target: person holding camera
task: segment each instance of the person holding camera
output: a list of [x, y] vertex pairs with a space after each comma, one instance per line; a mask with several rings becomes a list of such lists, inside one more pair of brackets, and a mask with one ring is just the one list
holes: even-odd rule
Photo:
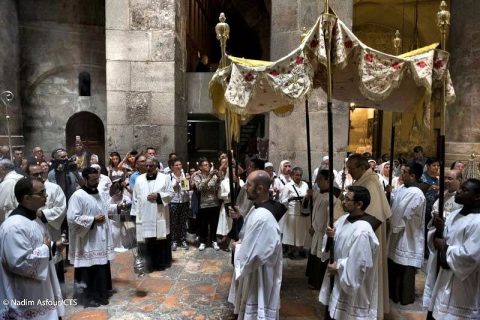
[[302, 181], [303, 171], [300, 167], [295, 167], [292, 171], [292, 180], [285, 185], [280, 197], [280, 202], [288, 208], [287, 214], [283, 216], [279, 223], [283, 235], [282, 242], [285, 245], [289, 246], [288, 258], [293, 259], [301, 258], [298, 256], [304, 248], [309, 248], [310, 246], [311, 238], [309, 234], [310, 221], [309, 212], [307, 214], [308, 206], [304, 208], [303, 204], [304, 198], [307, 194], [308, 186], [306, 182]]
[[216, 232], [218, 224], [220, 208], [220, 202], [217, 194], [220, 182], [218, 170], [211, 170], [210, 164], [206, 158], [201, 158], [199, 162], [200, 174], [194, 175], [194, 182], [197, 189], [200, 194], [200, 207], [198, 219], [199, 223], [199, 235], [200, 241], [199, 250], [201, 251], [205, 250], [208, 237], [212, 244], [213, 247], [216, 251], [220, 249], [216, 241]]
[[48, 174], [48, 181], [56, 184], [60, 186], [65, 194], [67, 201], [67, 203], [72, 194], [84, 184], [83, 180], [80, 176], [77, 171], [77, 166], [75, 162], [68, 158], [67, 150], [60, 148], [55, 151], [54, 155], [54, 159], [52, 161], [52, 168]]

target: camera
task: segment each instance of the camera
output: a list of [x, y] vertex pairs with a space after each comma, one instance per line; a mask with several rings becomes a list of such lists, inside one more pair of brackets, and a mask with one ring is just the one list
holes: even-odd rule
[[52, 167], [57, 171], [63, 171], [72, 172], [77, 171], [77, 165], [75, 161], [71, 158], [67, 159], [58, 159], [52, 160]]

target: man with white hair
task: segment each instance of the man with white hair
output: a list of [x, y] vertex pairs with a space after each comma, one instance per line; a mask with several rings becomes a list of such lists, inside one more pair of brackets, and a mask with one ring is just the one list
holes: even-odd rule
[[8, 159], [2, 159], [0, 162], [0, 180], [2, 181], [0, 184], [0, 223], [2, 223], [5, 219], [18, 205], [14, 192], [14, 188], [17, 181], [24, 177], [15, 171], [14, 165], [12, 161]]

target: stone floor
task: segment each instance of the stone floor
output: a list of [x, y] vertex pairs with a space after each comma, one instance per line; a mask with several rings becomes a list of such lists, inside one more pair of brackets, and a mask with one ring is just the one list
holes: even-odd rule
[[[232, 307], [226, 301], [228, 294], [232, 272], [230, 261], [230, 253], [222, 251], [215, 251], [211, 248], [207, 248], [203, 253], [193, 248], [188, 251], [180, 250], [173, 253], [174, 260], [171, 268], [165, 271], [152, 273], [139, 280], [133, 272], [133, 257], [132, 252], [118, 254], [112, 264], [113, 285], [116, 292], [110, 299], [110, 305], [98, 308], [84, 308], [80, 306], [68, 306], [66, 318], [72, 320], [87, 319], [97, 320], [108, 319], [132, 319], [136, 320], [151, 319], [218, 319], [224, 320], [235, 319], [232, 313]], [[306, 260], [294, 260], [284, 259], [284, 272], [283, 276], [280, 319], [295, 320], [323, 319], [324, 309], [318, 301], [318, 291], [308, 290], [304, 275]], [[417, 277], [417, 300], [415, 304], [407, 306], [393, 305], [391, 319], [425, 319], [425, 314], [421, 310], [419, 303], [424, 281], [423, 273], [419, 273]], [[66, 274], [67, 282], [67, 299], [72, 297], [73, 268], [69, 267]]]

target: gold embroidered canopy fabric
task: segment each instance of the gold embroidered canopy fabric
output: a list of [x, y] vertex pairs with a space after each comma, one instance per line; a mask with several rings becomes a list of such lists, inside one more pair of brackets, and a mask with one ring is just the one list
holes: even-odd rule
[[[400, 56], [389, 55], [371, 48], [362, 43], [346, 26], [341, 20], [337, 19], [332, 33], [332, 58], [333, 94], [334, 99], [388, 111], [407, 112], [419, 107], [423, 108], [423, 119], [426, 126], [430, 125], [432, 107], [440, 103], [444, 77], [447, 77], [447, 103], [454, 102], [455, 94], [447, 67], [450, 54], [437, 48], [438, 43]], [[326, 56], [325, 43], [322, 30], [322, 16], [304, 37], [301, 45], [284, 57], [274, 62], [243, 59], [229, 56], [230, 65], [216, 71], [210, 83], [209, 89], [213, 104], [214, 112], [219, 115], [224, 115], [227, 108], [232, 114], [228, 116], [234, 124], [232, 128], [232, 137], [237, 138], [235, 130], [239, 129], [239, 116], [245, 119], [250, 115], [272, 111], [279, 115], [286, 115], [291, 112], [295, 101], [305, 99], [312, 89], [321, 87], [326, 91]]]

